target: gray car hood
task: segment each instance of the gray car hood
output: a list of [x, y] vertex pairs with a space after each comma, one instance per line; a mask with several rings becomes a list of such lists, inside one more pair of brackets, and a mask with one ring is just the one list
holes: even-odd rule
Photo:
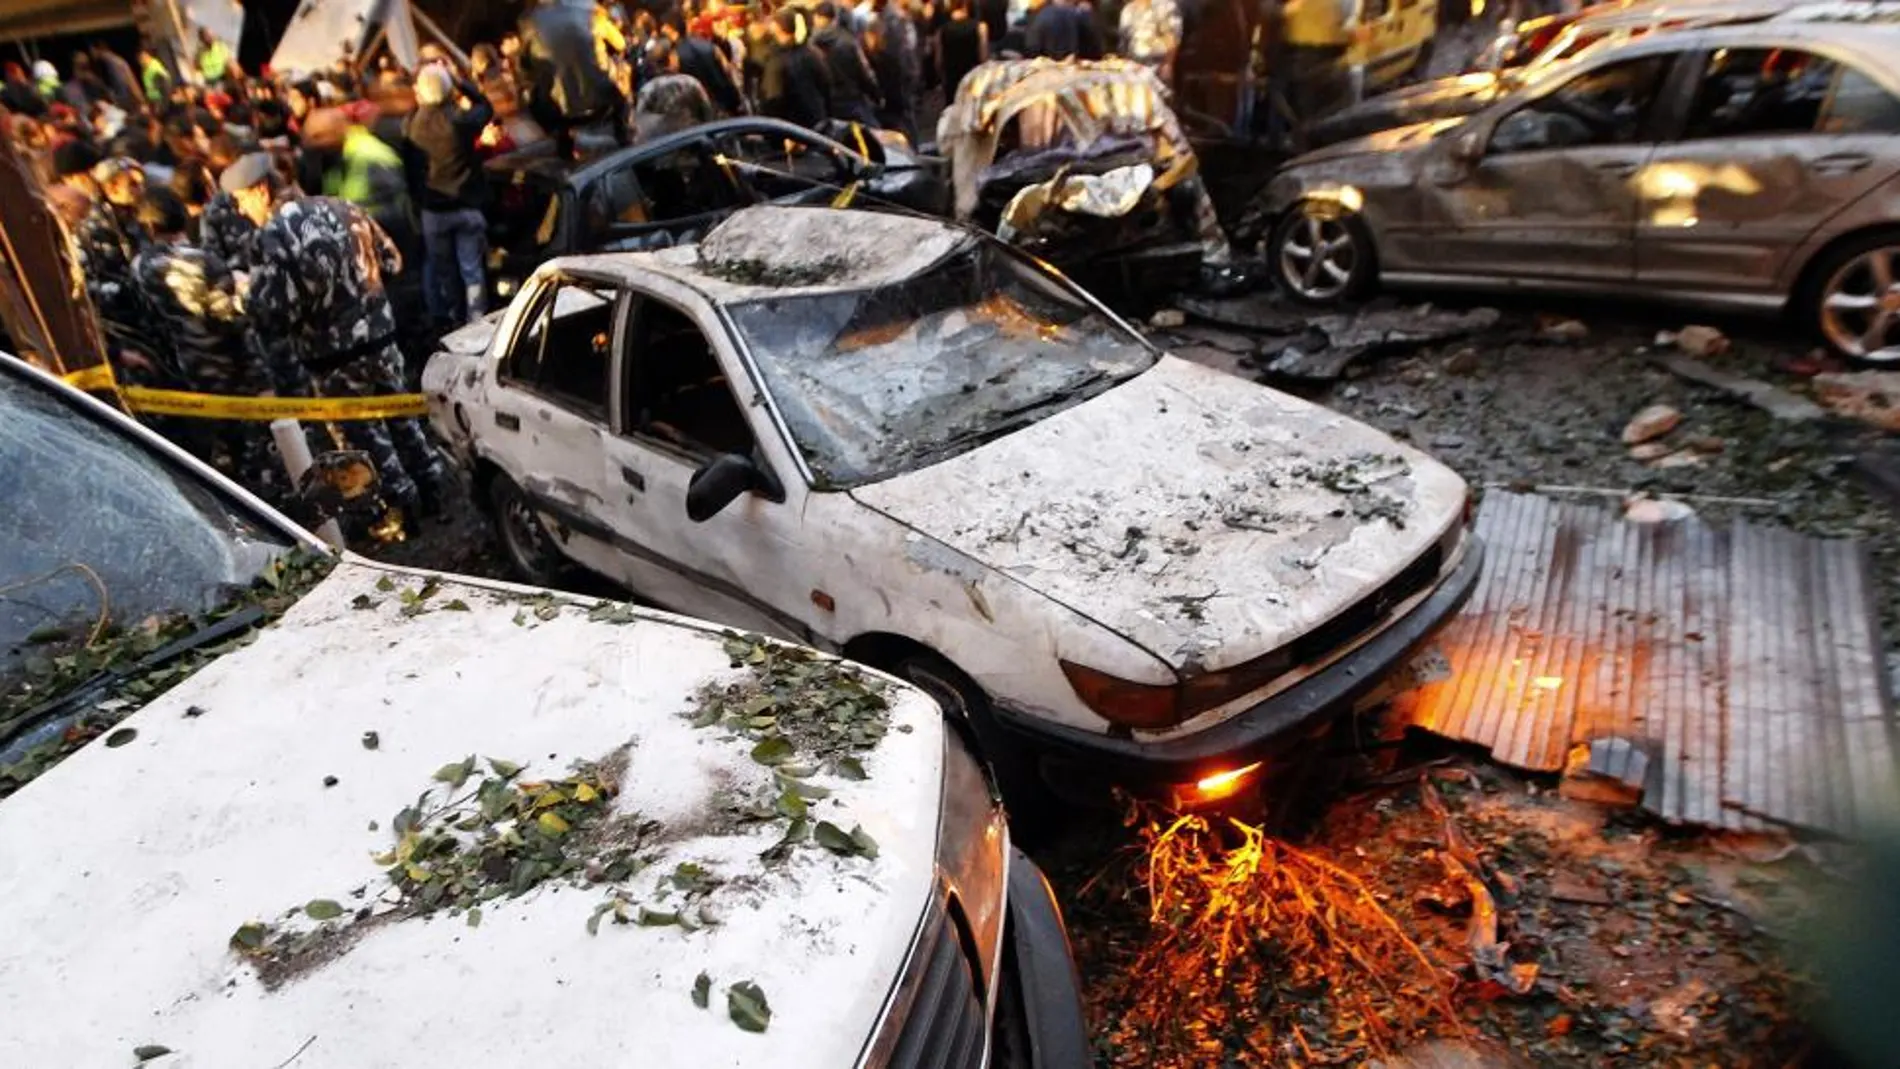
[[1416, 560], [1460, 520], [1467, 486], [1450, 468], [1368, 426], [1290, 395], [1168, 356], [1149, 371], [1080, 405], [950, 460], [851, 492], [858, 500], [1128, 637], [1179, 671], [1219, 670], [1273, 651], [1323, 623]]

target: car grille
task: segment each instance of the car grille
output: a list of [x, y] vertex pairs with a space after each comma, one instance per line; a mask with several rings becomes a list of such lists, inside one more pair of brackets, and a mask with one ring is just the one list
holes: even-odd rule
[[944, 901], [933, 906], [904, 984], [915, 985], [895, 1049], [886, 1065], [892, 1069], [974, 1069], [981, 1065], [985, 1048], [986, 1014], [978, 994], [970, 959], [964, 952]]
[[1442, 544], [1435, 546], [1393, 578], [1316, 629], [1291, 644], [1292, 663], [1298, 665], [1326, 659], [1377, 625], [1401, 603], [1428, 587], [1439, 576], [1444, 560], [1444, 551]]

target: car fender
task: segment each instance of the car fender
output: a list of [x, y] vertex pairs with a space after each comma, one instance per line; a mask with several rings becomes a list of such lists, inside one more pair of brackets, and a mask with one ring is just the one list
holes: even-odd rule
[[824, 592], [834, 607], [816, 629], [839, 648], [866, 634], [894, 635], [919, 644], [944, 657], [992, 695], [1038, 717], [1088, 732], [1105, 733], [1109, 724], [1080, 701], [1059, 665], [1065, 658], [1132, 681], [1172, 684], [1177, 677], [1159, 657], [1104, 625], [1064, 605], [1016, 577], [1002, 572], [841, 493], [820, 493], [808, 499], [804, 525], [810, 539], [835, 548], [821, 556], [813, 593]]
[[1900, 175], [1893, 175], [1874, 187], [1855, 200], [1843, 206], [1813, 229], [1788, 257], [1777, 272], [1777, 290], [1790, 296], [1806, 281], [1805, 274], [1825, 250], [1844, 238], [1875, 228], [1900, 226]]

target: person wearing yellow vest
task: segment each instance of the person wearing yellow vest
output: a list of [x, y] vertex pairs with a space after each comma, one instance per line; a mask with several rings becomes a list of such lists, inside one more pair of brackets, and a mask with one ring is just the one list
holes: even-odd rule
[[170, 95], [172, 83], [171, 75], [161, 60], [151, 50], [141, 49], [139, 55], [141, 85], [146, 100], [151, 106], [161, 106]]
[[353, 123], [341, 109], [326, 108], [313, 111], [303, 127], [302, 142], [305, 154], [313, 154], [320, 165], [321, 193], [354, 204], [394, 235], [411, 233], [410, 202], [402, 159], [396, 150], [373, 135], [365, 126]]
[[208, 86], [215, 85], [223, 81], [230, 72], [233, 65], [232, 53], [226, 44], [215, 37], [208, 28], [201, 27], [199, 31], [200, 47], [197, 59], [199, 71]]

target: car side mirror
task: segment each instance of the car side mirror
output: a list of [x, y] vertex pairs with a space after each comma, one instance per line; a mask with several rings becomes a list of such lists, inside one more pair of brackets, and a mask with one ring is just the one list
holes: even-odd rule
[[688, 519], [696, 523], [705, 522], [720, 513], [746, 492], [766, 486], [768, 479], [752, 460], [742, 455], [729, 453], [717, 456], [694, 473], [688, 485], [686, 503]]
[[1451, 147], [1451, 157], [1457, 162], [1468, 165], [1475, 165], [1485, 156], [1485, 139], [1478, 130], [1464, 130], [1457, 135]]

